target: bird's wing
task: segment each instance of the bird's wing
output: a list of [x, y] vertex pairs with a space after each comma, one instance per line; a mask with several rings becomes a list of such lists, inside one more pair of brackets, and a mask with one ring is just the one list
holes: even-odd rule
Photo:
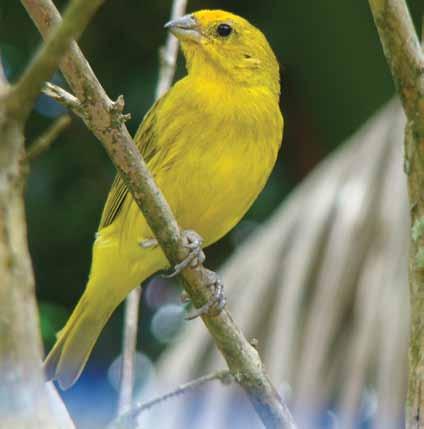
[[[163, 98], [155, 103], [146, 115], [139, 128], [133, 140], [147, 164], [157, 151], [157, 138], [155, 133], [157, 112]], [[123, 203], [129, 192], [124, 182], [119, 174], [117, 174], [114, 180], [107, 198], [102, 214], [99, 226], [99, 230], [108, 226], [115, 220], [119, 213]]]

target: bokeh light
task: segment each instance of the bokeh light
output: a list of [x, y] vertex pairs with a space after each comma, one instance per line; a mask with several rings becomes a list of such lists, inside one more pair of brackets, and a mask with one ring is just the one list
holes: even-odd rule
[[[134, 390], [135, 394], [139, 393], [151, 380], [154, 376], [155, 372], [154, 365], [152, 362], [145, 354], [137, 352], [134, 361]], [[120, 381], [121, 383], [122, 361], [122, 354], [115, 359], [111, 365], [108, 370], [108, 379], [110, 383], [116, 391], [119, 391]]]
[[154, 315], [151, 324], [151, 331], [157, 340], [163, 343], [168, 343], [175, 340], [180, 329], [184, 322], [185, 308], [181, 305], [169, 304], [161, 307]]

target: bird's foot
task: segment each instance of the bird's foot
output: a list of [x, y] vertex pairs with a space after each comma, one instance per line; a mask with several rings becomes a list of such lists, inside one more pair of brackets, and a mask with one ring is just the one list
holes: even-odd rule
[[183, 237], [185, 242], [185, 246], [190, 252], [186, 258], [181, 262], [179, 264], [175, 265], [171, 272], [167, 274], [163, 274], [162, 277], [167, 278], [172, 278], [180, 274], [185, 268], [189, 267], [194, 268], [202, 264], [205, 260], [205, 255], [202, 249], [202, 243], [203, 241], [199, 234], [192, 230], [184, 230], [183, 233]]
[[[205, 269], [207, 277], [207, 286], [211, 292], [211, 296], [207, 303], [191, 312], [186, 316], [186, 320], [192, 320], [198, 317], [205, 315], [213, 317], [219, 315], [225, 306], [226, 304], [226, 299], [224, 293], [224, 289], [223, 284], [221, 280], [215, 272]], [[183, 296], [183, 300], [186, 302], [190, 301], [185, 293]]]

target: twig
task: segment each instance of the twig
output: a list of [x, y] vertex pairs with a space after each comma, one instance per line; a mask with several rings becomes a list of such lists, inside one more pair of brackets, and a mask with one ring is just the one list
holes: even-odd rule
[[[176, 67], [176, 63], [178, 52], [178, 40], [170, 33], [168, 33], [166, 45], [160, 49], [159, 55], [160, 63], [159, 78], [156, 93], [156, 99], [160, 98], [161, 96], [165, 94], [171, 85], [174, 78]], [[185, 14], [188, 0], [174, 0], [171, 15], [171, 21]]]
[[47, 82], [42, 90], [43, 93], [56, 101], [73, 112], [82, 119], [84, 115], [84, 111], [83, 107], [78, 99], [74, 96], [62, 88], [56, 85], [49, 82]]
[[229, 384], [233, 379], [230, 371], [226, 370], [221, 370], [208, 375], [206, 375], [182, 385], [173, 391], [145, 403], [137, 404], [129, 411], [123, 414], [108, 427], [108, 429], [112, 429], [124, 427], [135, 427], [137, 418], [144, 412], [165, 401], [167, 401], [181, 395], [185, 394], [189, 391], [196, 389], [209, 382], [217, 380], [224, 384]]
[[[61, 69], [71, 88], [83, 105], [86, 112], [85, 123], [102, 143], [122, 177], [171, 264], [175, 265], [188, 256], [188, 250], [185, 245], [183, 237], [169, 206], [154, 181], [130, 136], [119, 111], [115, 108], [116, 104], [108, 98], [77, 45], [73, 42], [68, 54], [62, 62]], [[249, 343], [233, 320], [228, 311], [224, 309], [221, 314], [215, 317], [204, 316], [203, 319], [234, 376], [246, 393], [266, 428], [294, 428], [295, 425], [288, 409], [281, 399], [265, 372], [258, 353]], [[185, 289], [196, 307], [201, 307], [212, 297], [207, 285], [210, 274], [202, 265], [196, 268], [187, 267], [182, 273], [185, 281]], [[22, 0], [44, 37], [60, 20], [60, 16], [50, 0], [39, 0], [43, 7], [35, 7], [30, 0]]]
[[419, 121], [415, 125], [417, 128], [424, 129], [424, 105], [420, 106], [419, 99], [424, 93], [424, 79], [420, 79], [423, 73], [424, 67], [424, 55], [408, 9], [404, 0], [369, 0], [369, 2], [387, 61], [390, 66], [395, 85], [401, 97], [404, 109], [407, 115], [408, 119]]
[[[118, 404], [118, 416], [131, 407], [133, 393], [134, 373], [134, 365], [137, 337], [138, 315], [138, 310], [141, 294], [140, 290], [138, 287], [137, 290], [132, 292], [126, 300], [126, 315], [124, 325], [124, 336], [122, 362], [120, 392]], [[159, 79], [156, 92], [156, 100], [170, 88], [174, 77], [178, 52], [178, 40], [169, 33], [167, 37], [166, 45], [160, 49], [161, 62], [159, 70]], [[175, 19], [184, 14], [188, 0], [174, 0], [171, 15], [171, 19]]]
[[191, 390], [198, 388], [203, 385], [207, 383], [215, 380], [219, 380], [224, 384], [228, 384], [233, 381], [231, 373], [229, 370], [223, 370], [207, 375], [201, 377], [197, 379], [182, 385], [173, 391], [143, 404], [139, 404], [131, 411], [131, 415], [135, 418], [145, 411], [150, 409], [160, 403], [176, 397], [177, 396], [184, 394]]
[[118, 416], [120, 416], [131, 408], [133, 399], [135, 358], [137, 338], [139, 306], [141, 295], [141, 288], [138, 287], [132, 291], [126, 300], [125, 306], [123, 347], [121, 371], [121, 378], [118, 405]]
[[423, 196], [424, 182], [424, 55], [408, 9], [404, 0], [369, 0], [370, 5], [388, 63], [397, 89], [400, 95], [407, 118], [407, 123], [405, 141], [405, 171], [408, 177], [408, 190], [410, 202], [411, 230], [411, 237], [409, 258], [409, 274], [411, 317], [411, 326], [409, 358], [408, 397], [406, 407], [406, 425], [408, 429], [424, 427], [424, 379], [422, 375], [424, 371], [424, 297], [424, 200]]
[[71, 121], [71, 117], [68, 115], [63, 115], [55, 120], [51, 126], [47, 130], [47, 131], [37, 138], [32, 145], [28, 148], [27, 153], [27, 160], [32, 161], [38, 157], [41, 153], [48, 149], [61, 133], [62, 131], [70, 125]]
[[[24, 119], [28, 115], [34, 102], [47, 78], [51, 76], [57, 67], [60, 60], [64, 55], [73, 39], [78, 39], [91, 18], [104, 0], [93, 0], [89, 1], [81, 0], [73, 0], [65, 11], [62, 25], [55, 28], [38, 51], [31, 63], [27, 68], [13, 89], [13, 95], [8, 99], [12, 103], [11, 110]], [[38, 7], [38, 1], [31, 1], [27, 0], [34, 7]]]

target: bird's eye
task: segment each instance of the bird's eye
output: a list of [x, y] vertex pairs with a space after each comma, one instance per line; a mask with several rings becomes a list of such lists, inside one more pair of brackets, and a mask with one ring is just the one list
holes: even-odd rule
[[229, 24], [220, 24], [217, 28], [217, 32], [219, 36], [223, 37], [227, 37], [232, 33], [233, 29]]

